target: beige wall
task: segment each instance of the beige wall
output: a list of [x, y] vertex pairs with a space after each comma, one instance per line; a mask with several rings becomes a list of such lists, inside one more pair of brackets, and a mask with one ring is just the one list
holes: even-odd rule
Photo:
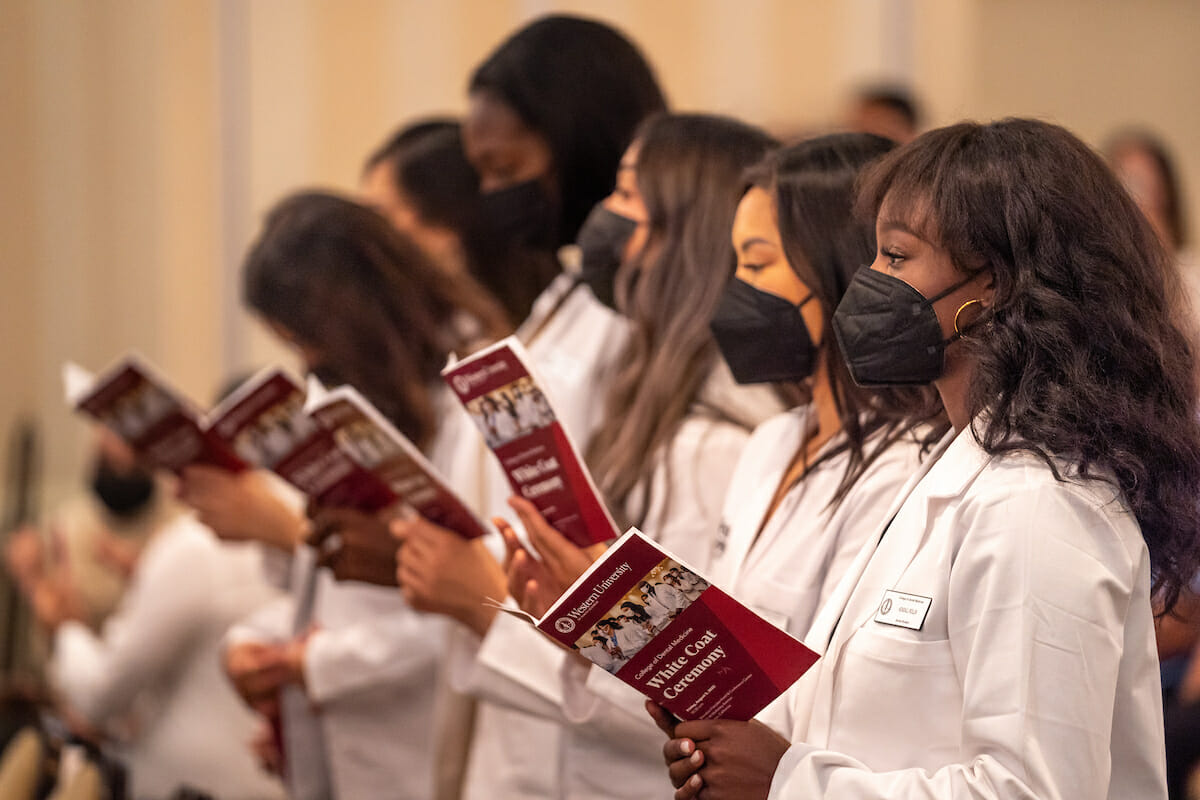
[[36, 410], [47, 432], [51, 495], [61, 495], [79, 465], [86, 428], [61, 408], [58, 366], [69, 357], [98, 369], [126, 348], [136, 347], [162, 366], [191, 395], [206, 404], [222, 376], [281, 357], [280, 349], [255, 327], [237, 305], [237, 262], [262, 213], [282, 192], [312, 183], [352, 189], [361, 157], [395, 124], [422, 114], [462, 111], [469, 70], [505, 33], [532, 16], [551, 10], [585, 12], [623, 26], [651, 57], [676, 108], [728, 112], [785, 132], [823, 127], [838, 119], [847, 90], [862, 79], [907, 77], [921, 91], [934, 122], [1028, 113], [1060, 120], [1093, 141], [1126, 122], [1149, 122], [1161, 131], [1180, 156], [1194, 198], [1200, 190], [1200, 111], [1191, 82], [1200, 72], [1200, 4], [1189, 0], [592, 0], [0, 0], [0, 119], [5, 120], [0, 159], [0, 296], [4, 297], [0, 432], [23, 410]]

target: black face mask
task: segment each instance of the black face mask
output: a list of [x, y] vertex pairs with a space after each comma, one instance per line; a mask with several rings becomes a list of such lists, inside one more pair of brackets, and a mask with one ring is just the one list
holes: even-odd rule
[[540, 181], [535, 179], [526, 181], [501, 189], [484, 193], [480, 196], [481, 212], [490, 232], [499, 240], [510, 245], [519, 245], [541, 250], [555, 250], [559, 244], [558, 235], [559, 216], [556, 204], [547, 194]]
[[117, 517], [128, 518], [135, 516], [149, 504], [155, 494], [155, 484], [152, 475], [144, 469], [136, 466], [124, 471], [115, 469], [105, 458], [99, 457], [95, 464], [91, 481], [91, 490], [110, 513]]
[[727, 287], [710, 324], [710, 329], [736, 381], [741, 384], [800, 381], [810, 376], [815, 366], [817, 350], [798, 309], [815, 297], [811, 294], [797, 306], [778, 296], [758, 289], [735, 277]]
[[941, 376], [944, 370], [944, 353], [946, 346], [957, 339], [958, 334], [945, 340], [933, 304], [962, 287], [975, 276], [970, 276], [928, 299], [902, 279], [863, 266], [850, 283], [832, 319], [832, 325], [850, 373], [857, 384], [864, 387], [912, 385], [928, 385]]
[[591, 212], [578, 232], [577, 243], [581, 251], [582, 263], [581, 279], [587, 284], [599, 302], [616, 311], [615, 290], [615, 279], [623, 261], [624, 252], [638, 225], [637, 221], [614, 212], [598, 204]]

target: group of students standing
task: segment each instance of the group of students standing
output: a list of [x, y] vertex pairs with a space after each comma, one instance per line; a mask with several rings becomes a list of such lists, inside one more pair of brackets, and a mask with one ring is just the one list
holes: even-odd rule
[[[299, 505], [261, 474], [189, 469], [179, 494], [222, 539], [255, 540], [273, 555], [284, 594], [226, 633], [223, 666], [244, 700], [274, 727], [309, 726], [319, 761], [307, 786], [290, 758], [294, 797], [487, 798], [1165, 798], [1162, 714], [1152, 615], [1169, 610], [1200, 566], [1200, 428], [1194, 355], [1175, 269], [1153, 231], [1102, 159], [1062, 127], [1025, 119], [933, 129], [904, 147], [869, 133], [835, 133], [784, 146], [755, 126], [717, 115], [671, 113], [644, 56], [616, 30], [594, 21], [556, 15], [536, 20], [500, 45], [473, 73], [466, 120], [409, 127], [366, 161], [362, 202], [313, 191], [286, 197], [270, 213], [244, 264], [245, 300], [324, 383], [354, 385], [429, 456], [459, 494], [502, 533], [490, 541], [467, 541], [419, 517], [381, 518]], [[525, 343], [560, 422], [581, 445], [598, 486], [618, 523], [636, 526], [731, 595], [823, 654], [816, 666], [754, 722], [677, 721], [608, 674], [488, 603], [494, 597], [539, 615], [597, 556], [568, 542], [510, 489], [473, 423], [438, 381], [443, 364], [513, 331]], [[895, 625], [879, 608], [890, 592], [922, 599], [920, 624]], [[280, 713], [281, 689], [304, 696], [309, 713]], [[271, 736], [259, 748], [273, 762]]]

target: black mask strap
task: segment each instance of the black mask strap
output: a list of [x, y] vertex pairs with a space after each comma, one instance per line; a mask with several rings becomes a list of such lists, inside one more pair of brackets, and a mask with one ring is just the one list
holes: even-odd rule
[[[934, 296], [926, 299], [931, 308], [933, 304], [956, 291], [964, 286], [976, 277], [979, 273], [975, 273], [967, 276], [959, 282], [945, 289]], [[961, 332], [956, 329], [955, 333], [943, 341], [943, 346], [947, 347], [957, 341], [961, 338]]]

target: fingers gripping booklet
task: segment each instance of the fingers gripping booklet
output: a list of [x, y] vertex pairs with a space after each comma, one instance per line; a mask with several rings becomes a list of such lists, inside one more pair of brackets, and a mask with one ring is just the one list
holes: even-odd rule
[[629, 530], [535, 623], [542, 632], [601, 667], [684, 720], [717, 718], [748, 721], [807, 671], [819, 656], [787, 633], [764, 620], [633, 528]]
[[576, 447], [551, 406], [544, 382], [536, 375], [529, 355], [515, 337], [508, 337], [446, 368], [441, 374], [473, 420], [502, 467], [514, 492], [532, 502], [547, 521], [580, 548], [614, 539], [619, 533], [595, 486]]

